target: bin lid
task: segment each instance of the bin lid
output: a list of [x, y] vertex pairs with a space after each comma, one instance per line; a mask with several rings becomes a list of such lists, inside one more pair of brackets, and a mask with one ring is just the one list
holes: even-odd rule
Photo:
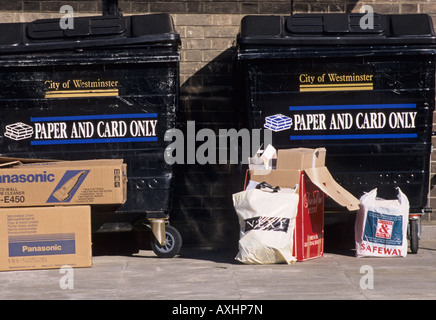
[[237, 40], [240, 47], [247, 46], [282, 45], [286, 46], [355, 45], [389, 45], [415, 45], [436, 44], [436, 40], [431, 17], [426, 14], [401, 14], [391, 15], [373, 14], [373, 20], [369, 22], [367, 15], [360, 13], [345, 13], [321, 14], [297, 14], [290, 16], [246, 16], [242, 19], [240, 31]]
[[129, 16], [115, 15], [107, 15], [75, 18], [70, 26], [65, 19], [61, 28], [61, 19], [42, 19], [27, 23], [0, 23], [0, 55], [65, 50], [73, 50], [91, 48], [103, 48], [107, 49], [130, 46], [155, 46], [176, 47], [180, 46], [180, 36], [175, 31], [172, 19], [169, 14], [153, 14]]

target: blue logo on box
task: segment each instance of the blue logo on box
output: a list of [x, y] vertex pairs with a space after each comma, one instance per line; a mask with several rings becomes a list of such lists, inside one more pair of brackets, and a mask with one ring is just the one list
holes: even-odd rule
[[70, 202], [81, 185], [86, 178], [90, 170], [67, 170], [52, 193], [48, 198], [47, 203], [61, 203]]
[[60, 234], [18, 235], [12, 235], [8, 237], [9, 257], [32, 256], [49, 255], [75, 254], [75, 233], [62, 233]]

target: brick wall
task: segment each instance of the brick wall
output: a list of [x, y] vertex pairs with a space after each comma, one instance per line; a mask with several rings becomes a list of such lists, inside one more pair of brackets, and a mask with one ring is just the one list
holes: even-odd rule
[[[289, 12], [291, 5], [291, 0], [266, 0], [262, 1], [248, 0], [161, 0], [156, 1], [148, 0], [118, 0], [119, 6], [126, 15], [130, 13], [147, 12], [166, 12], [176, 14], [180, 13], [185, 14], [277, 14], [285, 14]], [[416, 12], [435, 13], [436, 3], [432, 0], [370, 0], [366, 1], [350, 0], [339, 1], [337, 0], [314, 0], [310, 1], [294, 0], [294, 10], [297, 12], [339, 12], [352, 11], [358, 9], [361, 5], [368, 4], [372, 5], [376, 12], [385, 13], [399, 13]], [[0, 0], [0, 11], [6, 11], [47, 13], [54, 12], [58, 12], [60, 7], [66, 4], [72, 6], [76, 12], [93, 13], [101, 12], [102, 6], [102, 0], [69, 0], [65, 1], [53, 0]]]
[[[180, 96], [179, 125], [183, 130], [187, 120], [195, 120], [196, 129], [209, 128], [216, 131], [220, 128], [237, 128], [239, 122], [235, 111], [239, 108], [237, 84], [234, 77], [235, 40], [242, 17], [247, 14], [288, 14], [290, 10], [290, 1], [271, 0], [256, 1], [242, 0], [237, 1], [177, 0], [145, 1], [137, 0], [119, 0], [119, 7], [126, 14], [135, 14], [153, 12], [167, 12], [172, 14], [176, 27], [182, 38], [180, 74], [181, 84]], [[241, 189], [242, 177], [241, 167], [237, 165], [177, 165], [176, 170], [173, 222], [180, 229], [186, 244], [218, 245], [234, 244], [238, 238], [237, 222], [231, 203], [231, 194]], [[294, 0], [294, 12], [356, 12], [364, 4], [371, 4], [377, 13], [430, 13], [436, 22], [436, 0], [415, 0], [329, 1], [325, 0], [309, 1]], [[77, 15], [101, 14], [101, 1], [51, 1], [47, 0], [35, 1], [22, 1], [0, 0], [0, 22], [21, 21], [30, 21], [38, 18], [59, 17], [59, 8], [65, 4], [71, 5]], [[434, 206], [436, 209], [436, 190], [432, 194]], [[436, 173], [436, 156], [432, 168]], [[429, 215], [425, 219], [429, 219], [433, 216]]]

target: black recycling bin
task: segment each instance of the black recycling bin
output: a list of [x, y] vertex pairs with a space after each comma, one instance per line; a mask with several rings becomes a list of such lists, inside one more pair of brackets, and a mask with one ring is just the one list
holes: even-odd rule
[[168, 225], [172, 199], [173, 167], [164, 161], [164, 152], [168, 142], [163, 141], [165, 132], [175, 126], [179, 95], [179, 56], [180, 37], [175, 31], [171, 16], [167, 14], [156, 14], [124, 16], [110, 5], [105, 7], [106, 15], [74, 18], [73, 28], [62, 27], [59, 19], [45, 19], [27, 23], [0, 23], [0, 156], [66, 160], [77, 160], [101, 158], [124, 159], [128, 172], [128, 199], [124, 205], [114, 208], [103, 207], [92, 209], [92, 226], [94, 232], [127, 231], [145, 225], [149, 225], [154, 234], [153, 249], [159, 256], [166, 257], [174, 256], [180, 249], [182, 239], [176, 229]]
[[[325, 147], [327, 151], [326, 164], [335, 179], [357, 198], [377, 187], [379, 197], [389, 199], [397, 198], [395, 187], [400, 187], [410, 201], [410, 218], [413, 237], [412, 251], [416, 252], [420, 215], [426, 210], [432, 210], [427, 206], [430, 183], [430, 164], [432, 128], [435, 94], [435, 57], [436, 39], [431, 18], [425, 14], [397, 15], [373, 14], [373, 25], [366, 28], [364, 14], [343, 13], [339, 14], [299, 14], [288, 16], [247, 16], [243, 18], [238, 39], [238, 61], [244, 88], [248, 126], [272, 131], [272, 141], [275, 148], [310, 147]], [[327, 200], [326, 211], [335, 211], [339, 209]]]

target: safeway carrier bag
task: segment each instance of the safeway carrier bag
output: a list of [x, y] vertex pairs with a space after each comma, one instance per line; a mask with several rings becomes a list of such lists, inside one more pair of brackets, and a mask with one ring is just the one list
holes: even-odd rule
[[377, 197], [377, 188], [361, 196], [361, 207], [357, 214], [355, 224], [355, 235], [356, 257], [362, 257], [368, 256], [377, 257], [394, 257], [399, 256], [406, 257], [408, 245], [407, 242], [407, 232], [409, 209], [409, 201], [406, 195], [397, 187], [398, 195], [396, 200], [386, 200]]
[[261, 183], [256, 188], [233, 194], [233, 202], [239, 220], [240, 230], [239, 251], [235, 259], [246, 264], [294, 263], [297, 259], [292, 255], [293, 237], [299, 197], [293, 189], [281, 189], [278, 187], [272, 188], [269, 184]]

